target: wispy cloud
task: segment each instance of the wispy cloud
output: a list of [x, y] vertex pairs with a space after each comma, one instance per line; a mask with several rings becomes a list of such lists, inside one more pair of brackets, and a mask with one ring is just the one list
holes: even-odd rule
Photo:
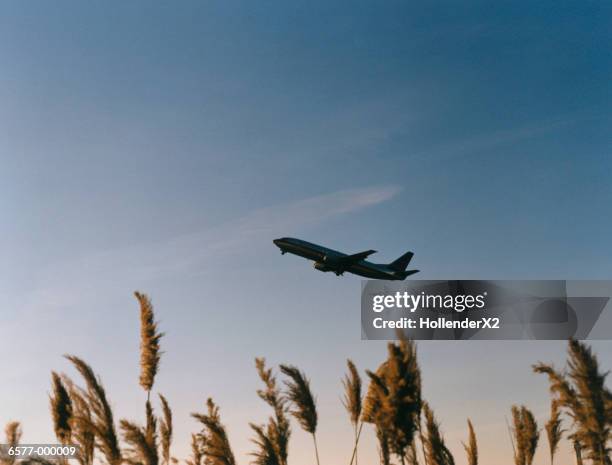
[[397, 186], [383, 186], [358, 189], [350, 189], [313, 197], [286, 204], [260, 209], [241, 219], [231, 227], [237, 226], [244, 232], [256, 233], [260, 231], [277, 232], [288, 229], [296, 231], [301, 228], [319, 223], [335, 216], [355, 211], [387, 201], [399, 193], [401, 188]]
[[85, 297], [110, 292], [115, 288], [142, 286], [152, 279], [199, 269], [213, 257], [217, 262], [223, 259], [224, 254], [234, 254], [244, 248], [259, 242], [269, 241], [278, 236], [298, 233], [305, 228], [311, 227], [333, 218], [385, 202], [398, 194], [402, 188], [395, 186], [377, 186], [366, 188], [344, 190], [258, 209], [245, 216], [212, 228], [173, 238], [167, 241], [146, 243], [135, 246], [95, 252], [74, 261], [58, 263], [42, 271], [37, 280], [39, 286], [31, 292], [24, 309], [32, 311], [76, 305], [85, 301]]

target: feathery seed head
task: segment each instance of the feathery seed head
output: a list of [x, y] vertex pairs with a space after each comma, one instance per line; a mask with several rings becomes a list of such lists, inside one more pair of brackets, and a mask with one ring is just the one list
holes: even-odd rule
[[225, 428], [221, 422], [218, 408], [210, 397], [207, 401], [207, 408], [208, 410], [206, 414], [192, 413], [191, 415], [202, 424], [204, 429], [203, 435], [206, 439], [203, 446], [203, 454], [206, 461], [206, 465], [235, 465], [235, 460]]
[[310, 388], [309, 380], [306, 377], [297, 367], [288, 365], [280, 365], [281, 372], [289, 378], [285, 383], [287, 390], [287, 396], [293, 406], [291, 413], [296, 419], [302, 428], [308, 433], [315, 434], [317, 426], [317, 412], [315, 399]]
[[348, 372], [343, 380], [343, 384], [345, 392], [343, 402], [345, 408], [349, 414], [351, 422], [355, 425], [358, 423], [361, 415], [362, 407], [362, 396], [361, 392], [362, 386], [361, 379], [355, 365], [351, 360], [347, 360]]
[[140, 367], [141, 369], [139, 381], [145, 391], [151, 391], [159, 366], [161, 356], [160, 347], [160, 340], [164, 335], [158, 331], [158, 324], [155, 320], [153, 308], [150, 300], [147, 295], [135, 291], [135, 295], [139, 302], [140, 306], [141, 339], [140, 344]]
[[72, 415], [72, 403], [68, 392], [62, 381], [61, 377], [56, 372], [52, 372], [52, 393], [50, 396], [50, 405], [54, 428], [55, 433], [59, 443], [66, 444], [70, 443], [71, 435], [71, 430], [70, 423]]

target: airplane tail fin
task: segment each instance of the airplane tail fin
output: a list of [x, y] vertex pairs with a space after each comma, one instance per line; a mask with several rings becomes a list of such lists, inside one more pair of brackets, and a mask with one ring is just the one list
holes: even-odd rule
[[395, 271], [404, 272], [411, 260], [414, 254], [409, 251], [394, 261], [389, 264], [389, 267]]

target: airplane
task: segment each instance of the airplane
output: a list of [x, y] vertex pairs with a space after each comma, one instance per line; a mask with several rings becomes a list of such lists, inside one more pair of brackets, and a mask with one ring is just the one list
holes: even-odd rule
[[407, 277], [418, 272], [420, 270], [405, 270], [413, 256], [413, 252], [408, 252], [389, 264], [377, 264], [364, 260], [370, 255], [376, 253], [374, 249], [350, 255], [299, 239], [286, 237], [273, 240], [274, 244], [280, 249], [281, 254], [290, 253], [314, 261], [314, 268], [323, 272], [333, 272], [338, 276], [347, 272], [371, 279], [394, 280], [403, 280]]

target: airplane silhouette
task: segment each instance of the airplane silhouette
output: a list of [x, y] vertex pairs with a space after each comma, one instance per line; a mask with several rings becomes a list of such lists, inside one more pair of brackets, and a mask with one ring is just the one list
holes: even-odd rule
[[420, 270], [405, 270], [413, 256], [413, 252], [408, 252], [389, 264], [378, 264], [364, 260], [370, 255], [377, 252], [373, 250], [369, 250], [350, 255], [296, 238], [284, 237], [272, 241], [279, 248], [282, 254], [289, 253], [314, 261], [314, 268], [323, 272], [333, 272], [339, 276], [347, 272], [371, 279], [394, 280], [403, 280], [407, 277], [418, 272]]

